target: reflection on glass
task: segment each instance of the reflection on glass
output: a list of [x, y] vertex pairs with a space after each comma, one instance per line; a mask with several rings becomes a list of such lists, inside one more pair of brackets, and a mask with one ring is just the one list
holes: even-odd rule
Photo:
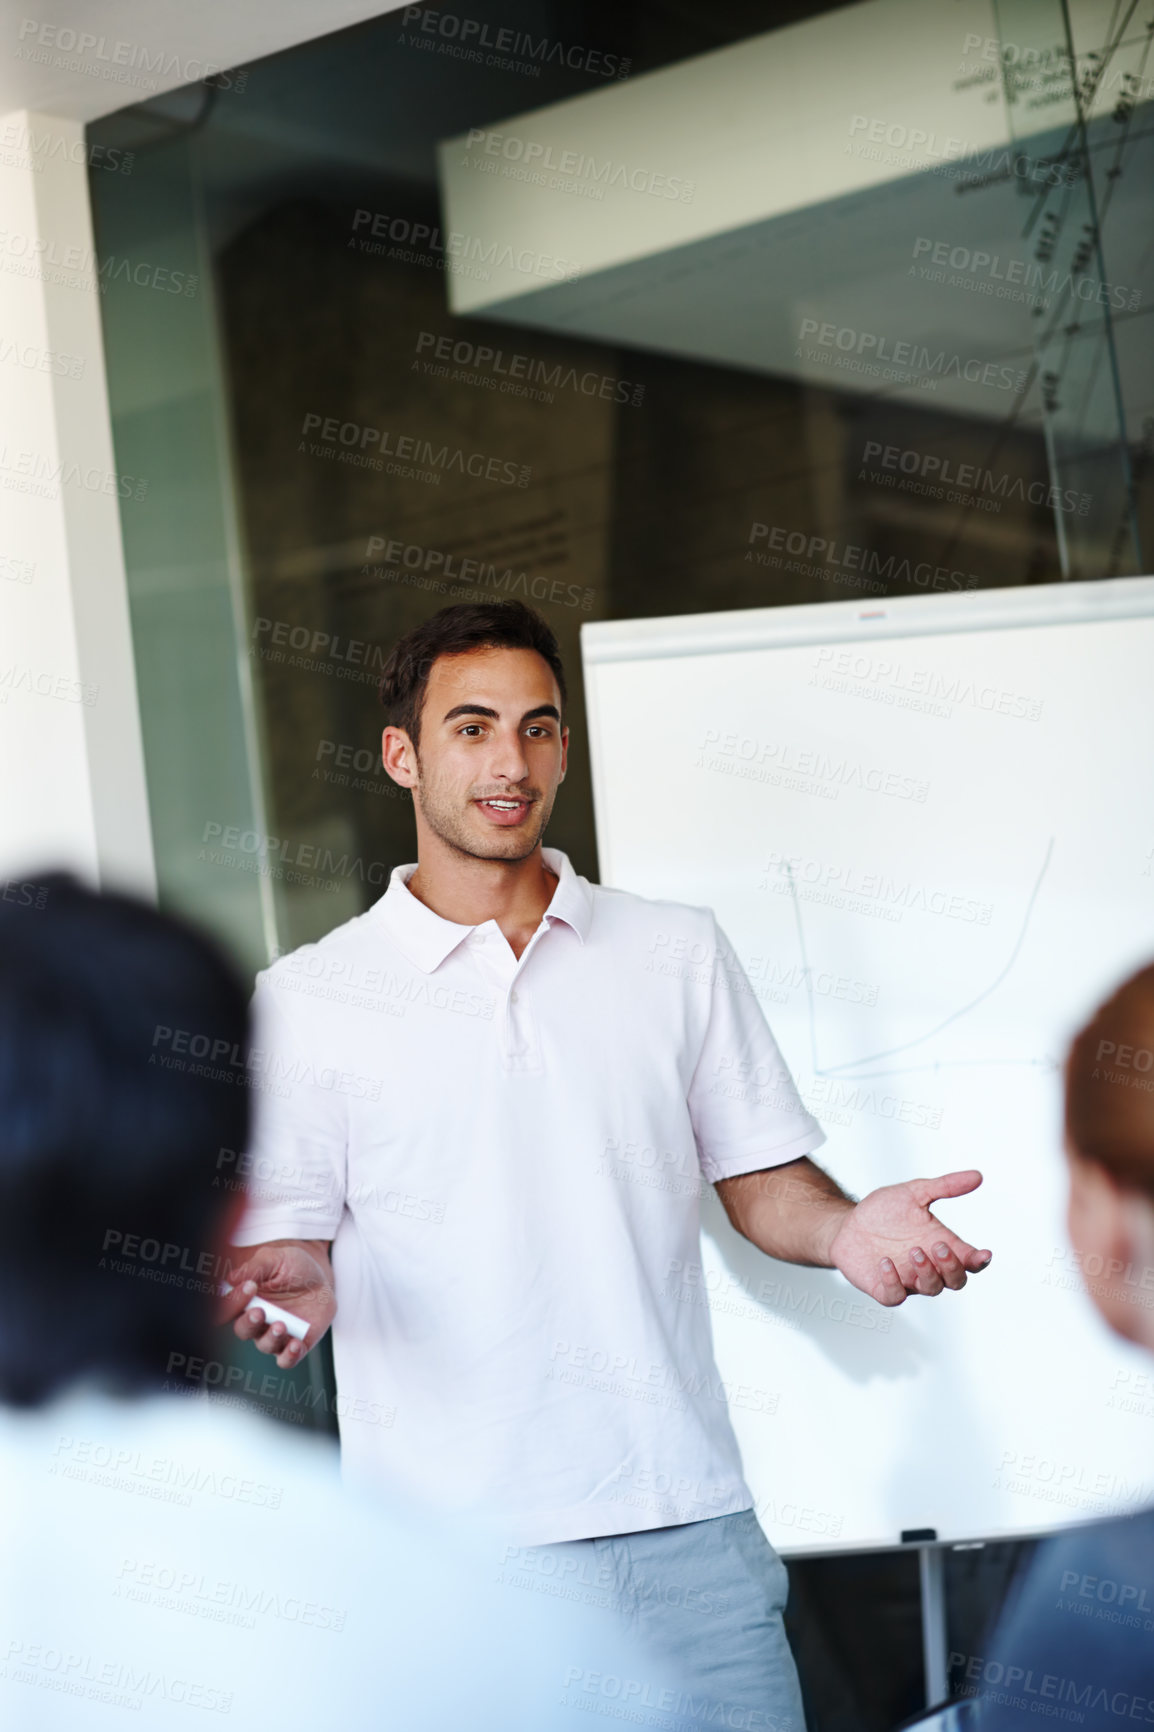
[[[141, 660], [161, 873], [176, 899], [201, 907], [253, 956], [319, 936], [380, 895], [391, 866], [415, 853], [408, 797], [380, 769], [376, 677], [396, 636], [447, 601], [518, 595], [542, 609], [575, 670], [582, 620], [1045, 582], [1136, 572], [1138, 519], [1151, 492], [1148, 198], [1149, 30], [1126, 8], [1076, 7], [1072, 53], [1058, 1], [1000, 0], [994, 36], [987, 7], [868, 0], [854, 7], [797, 9], [785, 28], [688, 41], [683, 26], [624, 17], [581, 56], [452, 56], [438, 27], [378, 20], [263, 62], [203, 103], [129, 109], [97, 129], [138, 146], [132, 181], [92, 176], [103, 249], [199, 268], [200, 296], [187, 302], [110, 279], [106, 299], [118, 441], [173, 460], [148, 497], [163, 554], [128, 536], [141, 650], [162, 608], [168, 636]], [[573, 702], [573, 763], [550, 839], [597, 875], [579, 687]], [[526, 2], [510, 20], [530, 45], [560, 40], [556, 17]], [[178, 406], [189, 436], [172, 447], [172, 417], [148, 420], [145, 402]]]
[[[1034, 356], [1031, 372], [1055, 488], [1078, 495], [1085, 508], [1055, 514], [1063, 576], [1078, 578], [1135, 574], [1141, 569], [1115, 330], [1141, 307], [1139, 233], [1151, 165], [1136, 113], [1144, 83], [1154, 21], [1135, 26], [1134, 8], [1079, 8], [1080, 42], [1068, 36], [1066, 11], [1059, 1], [1040, 6], [1032, 0], [998, 0], [1001, 62], [1010, 123], [1020, 150], [1018, 187], [1022, 243], [1033, 259], [1039, 298], [1032, 311]], [[1142, 379], [1132, 373], [1126, 384], [1138, 415], [1149, 403]]]

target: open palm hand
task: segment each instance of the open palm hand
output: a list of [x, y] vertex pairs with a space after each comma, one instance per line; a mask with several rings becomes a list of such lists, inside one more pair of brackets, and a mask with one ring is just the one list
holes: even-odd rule
[[946, 1174], [936, 1179], [916, 1179], [875, 1189], [848, 1211], [830, 1246], [830, 1259], [854, 1286], [888, 1308], [901, 1304], [911, 1294], [936, 1295], [946, 1288], [957, 1290], [966, 1285], [967, 1275], [985, 1269], [993, 1253], [975, 1248], [942, 1225], [929, 1209], [932, 1201], [964, 1195], [980, 1186], [983, 1175], [974, 1169]]

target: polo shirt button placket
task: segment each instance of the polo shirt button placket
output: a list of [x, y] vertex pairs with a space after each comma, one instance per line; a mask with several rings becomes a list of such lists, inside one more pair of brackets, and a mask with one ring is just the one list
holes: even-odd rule
[[524, 1058], [528, 1051], [528, 1043], [524, 1033], [520, 1027], [515, 1007], [518, 1001], [518, 994], [515, 987], [511, 987], [505, 999], [503, 1026], [503, 1046], [506, 1063]]

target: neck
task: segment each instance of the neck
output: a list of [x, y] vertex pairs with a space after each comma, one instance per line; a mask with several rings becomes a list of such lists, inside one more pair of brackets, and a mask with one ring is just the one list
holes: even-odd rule
[[545, 863], [540, 845], [522, 860], [481, 859], [448, 850], [420, 850], [418, 866], [406, 884], [411, 894], [438, 915], [457, 924], [476, 926], [494, 919], [503, 930], [535, 929], [553, 897], [559, 878]]

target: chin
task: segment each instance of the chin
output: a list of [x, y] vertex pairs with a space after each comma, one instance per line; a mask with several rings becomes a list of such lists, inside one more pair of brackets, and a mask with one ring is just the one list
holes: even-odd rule
[[506, 847], [500, 850], [499, 857], [518, 861], [529, 857], [536, 850], [537, 842], [533, 839], [520, 837], [511, 839]]
[[530, 855], [536, 846], [536, 840], [525, 836], [512, 834], [507, 837], [488, 837], [481, 841], [470, 839], [465, 851], [478, 859], [518, 861]]

